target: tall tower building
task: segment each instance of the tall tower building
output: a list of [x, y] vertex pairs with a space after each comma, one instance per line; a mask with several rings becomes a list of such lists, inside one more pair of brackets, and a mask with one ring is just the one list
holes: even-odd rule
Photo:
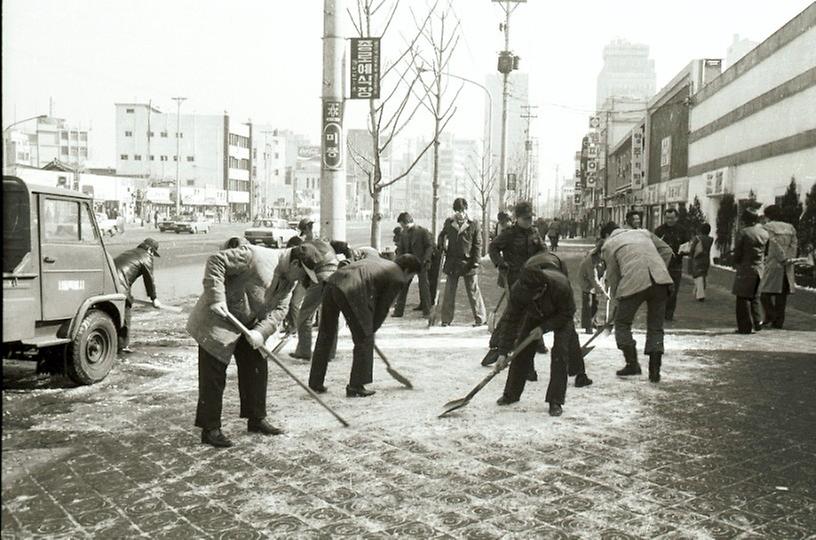
[[597, 78], [596, 109], [600, 110], [608, 98], [615, 97], [649, 99], [656, 93], [656, 75], [654, 61], [649, 58], [649, 46], [642, 44], [634, 44], [622, 39], [616, 39], [604, 47], [603, 55], [604, 65]]

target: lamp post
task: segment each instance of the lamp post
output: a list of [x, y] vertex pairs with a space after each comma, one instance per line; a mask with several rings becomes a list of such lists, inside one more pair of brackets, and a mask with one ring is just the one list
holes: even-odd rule
[[8, 164], [9, 160], [7, 159], [6, 136], [7, 132], [13, 127], [19, 124], [33, 120], [45, 119], [49, 116], [45, 114], [41, 114], [36, 116], [28, 117], [18, 121], [14, 122], [3, 129], [3, 160], [4, 166]]
[[172, 99], [177, 102], [177, 127], [176, 136], [177, 142], [176, 165], [176, 188], [177, 192], [176, 201], [176, 214], [178, 217], [181, 213], [181, 204], [180, 181], [179, 171], [180, 161], [180, 109], [182, 102], [188, 98], [182, 97], [173, 97]]

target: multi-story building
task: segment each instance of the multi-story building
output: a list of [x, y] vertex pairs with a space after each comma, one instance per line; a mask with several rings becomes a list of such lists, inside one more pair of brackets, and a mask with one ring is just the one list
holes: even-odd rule
[[321, 165], [321, 156], [319, 147], [317, 147], [317, 152], [311, 152], [312, 156], [304, 153], [303, 157], [299, 158], [296, 166], [294, 170], [292, 191], [294, 195], [294, 207], [298, 214], [309, 214], [319, 212], [320, 206], [320, 187]]
[[288, 149], [287, 139], [278, 130], [266, 125], [253, 125], [252, 150], [252, 169], [251, 174], [254, 190], [255, 214], [267, 216], [280, 215], [287, 208], [292, 207], [293, 197], [293, 191], [291, 181], [287, 184], [286, 172]]
[[84, 168], [90, 159], [89, 142], [89, 130], [70, 124], [64, 119], [47, 116], [34, 119], [29, 123], [21, 124], [19, 129], [11, 129], [8, 134], [4, 134], [6, 165], [11, 166], [17, 164], [40, 168], [56, 160], [75, 168]]
[[[140, 103], [116, 103], [116, 169], [118, 174], [149, 178], [151, 183], [175, 185], [177, 174], [180, 187], [195, 188], [185, 201], [182, 191], [182, 203], [186, 206], [225, 206], [231, 216], [248, 217], [252, 214], [250, 180], [252, 161], [252, 124], [231, 121], [230, 115], [181, 114], [163, 113], [156, 106]], [[223, 196], [204, 197], [205, 188], [224, 191]]]
[[614, 97], [648, 99], [655, 93], [656, 85], [656, 75], [654, 61], [649, 58], [649, 46], [642, 44], [634, 44], [622, 39], [617, 39], [605, 46], [603, 52], [604, 65], [597, 78], [596, 109], [601, 110], [607, 99]]
[[[372, 138], [367, 129], [349, 129], [346, 135], [348, 149], [346, 158], [347, 181], [351, 180], [351, 185], [347, 185], [347, 206], [346, 210], [348, 219], [370, 219], [372, 210], [372, 200], [369, 190], [369, 182], [373, 182], [373, 177], [369, 179], [369, 174], [373, 173], [373, 161]], [[391, 148], [389, 147], [380, 157], [381, 182], [388, 182], [391, 178], [392, 173]], [[379, 193], [380, 213], [387, 218], [391, 212], [390, 188], [386, 187]]]

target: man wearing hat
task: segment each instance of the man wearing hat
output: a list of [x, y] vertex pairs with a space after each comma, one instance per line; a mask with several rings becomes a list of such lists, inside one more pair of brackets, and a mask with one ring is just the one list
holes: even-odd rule
[[119, 338], [119, 352], [130, 353], [134, 351], [129, 347], [131, 316], [133, 301], [131, 287], [139, 277], [142, 277], [145, 289], [155, 308], [162, 306], [157, 298], [153, 274], [154, 257], [160, 257], [158, 250], [159, 246], [157, 241], [151, 238], [147, 238], [134, 249], [125, 251], [115, 258], [114, 262], [119, 278], [120, 285], [127, 296], [125, 306], [125, 322]]
[[[317, 283], [314, 269], [322, 258], [314, 246], [305, 244], [291, 249], [274, 250], [252, 245], [243, 245], [235, 248], [222, 250], [209, 257], [204, 272], [203, 291], [191, 313], [186, 326], [187, 331], [198, 343], [198, 369], [199, 391], [195, 425], [202, 429], [201, 442], [217, 447], [227, 447], [233, 444], [221, 431], [222, 399], [226, 381], [226, 371], [230, 360], [234, 355], [237, 367], [240, 404], [240, 416], [247, 419], [247, 431], [264, 435], [277, 435], [283, 431], [266, 421], [266, 399], [268, 372], [267, 361], [257, 349], [280, 327], [286, 315], [295, 282], [307, 279]], [[225, 318], [228, 311], [250, 329], [250, 336], [246, 337]]]
[[307, 242], [313, 240], [315, 236], [313, 230], [314, 221], [310, 217], [305, 217], [300, 220], [298, 224], [298, 228], [301, 238], [303, 242]]
[[736, 269], [732, 291], [736, 298], [736, 311], [737, 329], [735, 333], [746, 334], [761, 330], [761, 317], [759, 303], [757, 299], [759, 286], [764, 268], [764, 260], [766, 248], [769, 238], [768, 232], [759, 223], [759, 213], [760, 203], [752, 202], [743, 212], [741, 218], [743, 226], [736, 238], [733, 253], [733, 259]]

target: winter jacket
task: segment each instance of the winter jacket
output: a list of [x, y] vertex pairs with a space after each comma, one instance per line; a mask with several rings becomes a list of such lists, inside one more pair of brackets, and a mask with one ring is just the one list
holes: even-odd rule
[[547, 233], [547, 237], [559, 237], [561, 234], [561, 225], [560, 221], [555, 221], [555, 220], [550, 223]]
[[654, 283], [659, 284], [674, 284], [667, 267], [672, 254], [672, 248], [646, 229], [615, 229], [605, 241], [602, 252], [606, 268], [605, 277], [611, 291], [611, 297], [615, 299], [625, 298], [647, 289]]
[[352, 309], [360, 325], [364, 331], [373, 333], [377, 331], [387, 316], [390, 308], [405, 285], [405, 278], [402, 270], [397, 264], [382, 258], [366, 258], [354, 262], [338, 269], [326, 282], [335, 286], [343, 293]]
[[335, 251], [332, 245], [327, 241], [320, 239], [314, 239], [304, 243], [313, 245], [323, 257], [314, 270], [319, 282], [323, 282], [332, 274], [337, 270], [339, 262]]
[[413, 254], [425, 265], [430, 265], [434, 250], [434, 244], [432, 234], [428, 230], [423, 227], [416, 225], [408, 229], [401, 232], [396, 251], [397, 256], [404, 254]]
[[679, 225], [669, 226], [666, 224], [662, 224], [655, 229], [654, 234], [671, 247], [673, 253], [670, 261], [667, 266], [670, 271], [682, 271], [682, 255], [679, 254], [680, 246], [689, 241], [689, 234]]
[[599, 278], [603, 273], [603, 263], [600, 252], [597, 248], [593, 248], [592, 250], [588, 251], [582, 260], [579, 267], [579, 275], [578, 277], [582, 293], [595, 293], [596, 295], [603, 296], [606, 294], [596, 279], [596, 274]]
[[229, 362], [241, 333], [228, 321], [221, 318], [210, 309], [211, 305], [218, 302], [226, 302], [229, 311], [246, 326], [261, 333], [265, 340], [274, 333], [282, 323], [288, 311], [291, 294], [296, 282], [290, 282], [285, 275], [289, 268], [290, 249], [274, 250], [252, 245], [244, 245], [239, 247], [221, 251], [209, 257], [206, 264], [203, 282], [204, 290], [189, 316], [186, 329], [202, 348], [223, 362]]
[[794, 271], [794, 265], [784, 263], [788, 259], [795, 258], [797, 254], [798, 242], [795, 228], [789, 223], [778, 221], [770, 221], [764, 225], [764, 229], [768, 232], [769, 236], [765, 253], [765, 265], [760, 287], [760, 293], [782, 294], [785, 280], [787, 280], [789, 292], [793, 293], [795, 288]]
[[525, 229], [514, 223], [492, 241], [489, 247], [489, 256], [494, 265], [498, 267], [503, 263], [508, 265], [507, 282], [510, 286], [515, 282], [525, 262], [532, 256], [541, 252], [548, 251], [545, 244], [535, 227]]
[[153, 272], [154, 257], [149, 251], [140, 247], [138, 247], [122, 253], [113, 260], [119, 276], [119, 281], [125, 293], [130, 297], [132, 284], [141, 276], [148, 296], [152, 299], [157, 298], [155, 287]]
[[733, 253], [733, 259], [736, 270], [732, 291], [736, 297], [754, 298], [758, 291], [758, 284], [763, 272], [763, 262], [766, 245], [768, 241], [768, 232], [760, 225], [753, 225], [742, 229], [737, 236]]
[[437, 244], [441, 250], [445, 250], [445, 261], [443, 269], [444, 273], [450, 275], [471, 275], [475, 273], [479, 263], [481, 244], [481, 235], [479, 221], [467, 219], [460, 224], [455, 218], [447, 218], [439, 235]]
[[527, 314], [543, 321], [542, 328], [545, 333], [572, 323], [574, 314], [576, 310], [571, 287], [569, 280], [564, 274], [556, 270], [546, 269], [541, 271], [541, 284], [546, 283], [548, 287], [546, 292], [536, 299], [540, 289], [528, 287], [524, 282], [516, 282], [510, 290], [507, 308], [496, 331], [499, 332], [498, 349], [503, 354], [510, 352], [519, 338], [519, 333], [523, 325], [524, 318]]
[[537, 268], [540, 270], [553, 270], [558, 271], [568, 277], [568, 273], [567, 266], [559, 256], [551, 252], [541, 252], [529, 258], [524, 264], [523, 268]]
[[694, 278], [706, 276], [710, 267], [710, 252], [713, 242], [713, 238], [707, 235], [696, 235], [691, 242], [689, 260], [689, 272]]

